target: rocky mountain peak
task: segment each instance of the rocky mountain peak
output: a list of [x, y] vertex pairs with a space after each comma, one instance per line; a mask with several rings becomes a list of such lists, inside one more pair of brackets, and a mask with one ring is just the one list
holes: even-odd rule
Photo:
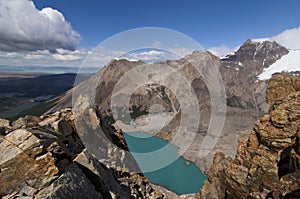
[[[264, 91], [262, 88], [267, 86], [258, 85], [262, 83], [257, 82], [257, 75], [261, 74], [263, 70], [288, 53], [288, 50], [275, 42], [270, 41], [258, 42], [252, 42], [251, 40], [247, 40], [235, 53], [234, 55], [231, 55], [221, 60], [221, 65], [220, 69], [225, 83], [228, 99], [229, 106], [240, 107], [245, 108], [250, 107], [255, 108], [258, 110], [262, 109], [260, 103], [265, 100], [263, 95], [261, 99], [256, 99], [257, 97], [259, 98]], [[257, 88], [260, 88], [259, 94], [260, 95], [256, 97]]]
[[247, 39], [243, 44], [244, 45], [251, 44], [252, 43], [251, 39]]
[[137, 64], [140, 65], [138, 64], [143, 64], [146, 62], [140, 61], [130, 61], [126, 59], [114, 59], [110, 61], [106, 66], [106, 67], [110, 68], [119, 67], [123, 65]]
[[254, 64], [251, 62], [257, 62], [256, 66], [257, 65], [261, 65], [262, 66], [256, 68], [258, 69], [262, 67], [266, 67], [272, 64], [273, 63], [282, 56], [288, 53], [288, 50], [274, 41], [253, 42], [249, 39], [248, 38], [240, 47], [235, 53], [234, 55], [230, 55], [222, 60], [224, 61], [231, 62], [231, 64], [234, 64], [238, 66], [242, 66], [239, 63], [245, 64], [249, 66]]
[[210, 55], [212, 57], [218, 57], [216, 56], [212, 53], [208, 51], [194, 50], [191, 55], [196, 56]]

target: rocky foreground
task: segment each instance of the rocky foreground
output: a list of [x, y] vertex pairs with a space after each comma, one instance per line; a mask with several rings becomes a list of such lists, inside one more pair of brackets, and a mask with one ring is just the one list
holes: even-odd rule
[[[105, 165], [100, 162], [86, 150], [79, 137], [80, 129], [76, 129], [75, 125], [74, 116], [71, 109], [66, 109], [41, 117], [27, 116], [10, 123], [6, 120], [0, 120], [0, 197], [5, 198], [135, 198], [195, 198], [206, 199], [225, 198], [230, 199], [245, 198], [300, 198], [300, 79], [286, 75], [276, 74], [270, 80], [266, 96], [271, 111], [256, 122], [248, 138], [240, 141], [235, 158], [229, 158], [220, 152], [215, 155], [214, 161], [208, 172], [208, 179], [205, 183], [200, 193], [182, 196], [177, 195], [161, 187], [150, 184], [147, 178], [140, 174], [128, 172], [125, 163], [123, 167], [113, 167], [115, 161], [121, 162], [125, 159], [114, 152], [114, 147], [103, 147]], [[97, 129], [101, 128], [116, 145], [122, 148], [127, 147], [122, 135], [119, 131], [109, 127], [102, 121], [100, 113], [90, 108], [83, 109], [81, 113], [87, 113], [92, 126]]]
[[221, 153], [217, 153], [214, 159], [214, 162], [208, 173], [208, 179], [201, 191], [200, 198], [224, 198], [233, 199], [237, 198], [242, 199], [250, 198], [257, 199], [263, 198], [290, 199], [300, 198], [300, 79], [285, 75], [275, 74], [270, 81], [267, 92], [267, 101], [270, 106], [269, 113], [265, 115], [255, 123], [248, 139], [241, 140], [238, 146], [237, 153], [234, 159], [227, 158]]
[[[161, 192], [153, 189], [146, 178], [141, 175], [126, 172], [126, 170], [110, 168], [101, 163], [86, 151], [78, 135], [74, 125], [74, 118], [71, 109], [64, 109], [58, 112], [41, 117], [27, 116], [16, 121], [11, 124], [6, 120], [0, 120], [0, 194], [1, 198], [108, 198], [163, 198], [164, 196]], [[114, 132], [108, 132], [113, 139], [118, 139]], [[107, 154], [112, 153], [108, 149]]]

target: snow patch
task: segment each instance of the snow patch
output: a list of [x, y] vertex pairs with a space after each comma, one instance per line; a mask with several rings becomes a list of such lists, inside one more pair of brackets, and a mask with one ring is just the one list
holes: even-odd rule
[[281, 72], [286, 71], [284, 72], [300, 71], [300, 50], [293, 50], [288, 53], [288, 54], [283, 56], [282, 58], [278, 60], [273, 64], [264, 70], [258, 77], [261, 80], [263, 80], [271, 78], [272, 74], [276, 73], [277, 72]]
[[272, 40], [276, 41], [276, 42], [285, 47], [289, 49], [295, 50], [299, 50], [300, 48], [300, 39], [299, 41], [300, 33], [300, 26], [298, 27], [286, 30], [279, 34], [273, 37], [272, 36]]
[[254, 39], [251, 39], [251, 41], [257, 43], [261, 43], [266, 41], [270, 41], [270, 38], [258, 38]]

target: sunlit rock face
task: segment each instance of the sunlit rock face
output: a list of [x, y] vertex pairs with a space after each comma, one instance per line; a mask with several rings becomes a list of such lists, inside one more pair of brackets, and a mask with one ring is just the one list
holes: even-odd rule
[[[117, 160], [122, 166], [122, 160], [117, 156], [112, 155], [114, 148], [105, 146], [102, 151], [104, 159], [100, 161], [88, 152], [82, 142], [79, 136], [80, 129], [76, 129], [76, 122], [75, 117], [71, 109], [63, 109], [52, 114], [45, 115], [41, 117], [27, 116], [24, 118], [20, 118], [10, 124], [7, 120], [0, 119], [0, 196], [6, 198], [16, 198], [20, 197], [33, 198], [126, 198], [132, 197], [137, 198], [141, 196], [148, 198], [163, 198], [164, 196], [161, 192], [152, 188], [147, 178], [139, 174], [126, 172], [128, 169], [125, 164], [121, 167], [114, 167]], [[123, 136], [114, 129], [101, 121], [101, 115], [97, 115], [95, 109], [84, 106], [87, 102], [82, 99], [80, 110], [89, 114], [89, 120], [92, 128], [99, 129], [106, 132], [107, 137], [117, 145], [126, 149], [127, 145], [124, 141]]]
[[[235, 158], [232, 160], [227, 159], [222, 155], [218, 154], [215, 159], [208, 176], [209, 180], [202, 189], [201, 193], [203, 198], [295, 198], [299, 198], [300, 194], [299, 190], [300, 180], [299, 176], [300, 168], [299, 134], [300, 118], [300, 95], [299, 78], [281, 74], [275, 74], [270, 80], [267, 92], [267, 100], [270, 106], [269, 112], [256, 122], [248, 138], [240, 141]], [[210, 189], [215, 191], [214, 197], [209, 193]]]

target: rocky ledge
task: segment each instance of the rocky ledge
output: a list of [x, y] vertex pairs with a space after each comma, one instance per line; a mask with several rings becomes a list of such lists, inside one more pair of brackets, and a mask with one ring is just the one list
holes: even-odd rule
[[[0, 119], [0, 198], [97, 198], [157, 198], [163, 198], [164, 196], [161, 192], [154, 189], [149, 183], [147, 178], [139, 174], [130, 173], [120, 169], [111, 168], [101, 163], [86, 151], [80, 139], [74, 124], [74, 116], [71, 109], [64, 109], [60, 111], [49, 115], [40, 117], [28, 116], [19, 119], [11, 124], [6, 120]], [[108, 135], [117, 142], [122, 143], [122, 140], [118, 133], [109, 131]], [[91, 122], [98, 122], [97, 119]]]
[[281, 74], [274, 74], [270, 81], [267, 92], [267, 101], [270, 106], [269, 113], [265, 115], [255, 123], [248, 139], [241, 140], [238, 146], [237, 153], [234, 159], [227, 158], [221, 153], [217, 153], [214, 159], [214, 162], [208, 173], [208, 179], [202, 189], [199, 197], [209, 199], [209, 198], [246, 199], [266, 199], [270, 198], [281, 199], [293, 199], [300, 198], [300, 79], [295, 77]]

